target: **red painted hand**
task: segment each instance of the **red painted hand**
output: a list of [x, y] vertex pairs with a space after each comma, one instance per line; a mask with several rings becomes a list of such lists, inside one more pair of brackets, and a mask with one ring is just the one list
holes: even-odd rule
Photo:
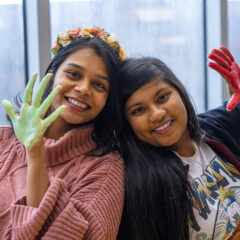
[[209, 55], [208, 54], [208, 58], [216, 62], [210, 62], [209, 61], [208, 66], [220, 73], [227, 82], [229, 86], [229, 90], [231, 95], [232, 96], [227, 105], [227, 110], [230, 111], [234, 109], [236, 105], [240, 102], [240, 68], [239, 66], [230, 52], [226, 47], [222, 46], [218, 49], [213, 49]]

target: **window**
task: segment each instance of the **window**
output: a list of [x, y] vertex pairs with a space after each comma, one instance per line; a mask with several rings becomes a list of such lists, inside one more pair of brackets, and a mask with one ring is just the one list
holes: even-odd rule
[[[22, 0], [0, 0], [0, 44], [1, 48], [0, 61], [1, 69], [0, 80], [1, 84], [0, 95], [1, 99], [7, 99], [12, 102], [14, 98], [24, 87], [25, 83], [24, 60], [24, 34], [23, 27], [22, 4]], [[1, 105], [0, 110], [0, 124], [3, 125], [7, 124], [5, 111]]]
[[[102, 27], [111, 33], [114, 33], [130, 56], [155, 56], [164, 61], [173, 71], [185, 86], [192, 97], [196, 106], [197, 112], [205, 111], [206, 104], [211, 108], [220, 104], [223, 98], [222, 91], [222, 84], [218, 74], [212, 70], [207, 72], [208, 80], [204, 73], [206, 58], [205, 53], [220, 45], [222, 38], [221, 33], [222, 9], [226, 9], [224, 3], [228, 5], [228, 18], [223, 20], [228, 22], [228, 45], [236, 60], [240, 63], [240, 29], [238, 25], [240, 18], [239, 12], [240, 6], [240, 0], [227, 0], [223, 1], [215, 0], [201, 0], [195, 1], [189, 0], [88, 0], [49, 0], [50, 6], [51, 44], [55, 41], [57, 34], [67, 29], [75, 28], [81, 25], [90, 26], [94, 25]], [[24, 89], [25, 83], [23, 9], [23, 1], [33, 4], [34, 11], [30, 5], [27, 12], [28, 18], [31, 24], [34, 16], [36, 22], [28, 33], [28, 54], [33, 53], [29, 59], [28, 67], [30, 76], [38, 67], [43, 74], [50, 57], [42, 56], [41, 61], [38, 52], [45, 53], [48, 48], [49, 40], [46, 36], [49, 32], [49, 22], [44, 14], [49, 1], [29, 0], [0, 0], [0, 35], [5, 37], [0, 38], [1, 49], [0, 63], [2, 67], [0, 78], [2, 88], [0, 92], [1, 99], [7, 98], [12, 102], [17, 93]], [[4, 109], [0, 106], [0, 124], [6, 124]], [[43, 31], [38, 35], [39, 28]], [[29, 40], [29, 36], [35, 40]], [[43, 38], [47, 40], [43, 44]], [[39, 48], [41, 43], [44, 47]], [[203, 28], [206, 22], [206, 29]]]
[[198, 112], [204, 111], [204, 97], [203, 36], [203, 5], [202, 1], [183, 0], [114, 0], [111, 1], [107, 0], [50, 0], [51, 32], [52, 42], [54, 42], [58, 33], [70, 28], [75, 28], [80, 25], [91, 26], [96, 25], [104, 28], [108, 31], [115, 34], [123, 46], [131, 56], [154, 56], [159, 58], [169, 65], [169, 66], [177, 76], [184, 84], [193, 98]]
[[240, 21], [240, 0], [228, 0], [228, 36], [229, 48], [233, 54], [235, 58], [235, 59], [240, 65], [240, 29], [239, 25]]

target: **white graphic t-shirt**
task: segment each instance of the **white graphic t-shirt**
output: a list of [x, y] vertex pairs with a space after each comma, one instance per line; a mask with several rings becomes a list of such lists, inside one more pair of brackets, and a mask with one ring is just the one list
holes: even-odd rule
[[195, 217], [190, 228], [190, 239], [199, 240], [240, 240], [240, 172], [232, 165], [221, 160], [218, 156], [204, 141], [200, 146], [194, 145], [196, 150], [194, 156], [187, 158], [182, 157], [177, 154], [183, 161], [184, 165], [188, 164], [189, 166], [188, 179], [192, 186], [193, 192], [193, 200], [194, 206], [193, 208]]

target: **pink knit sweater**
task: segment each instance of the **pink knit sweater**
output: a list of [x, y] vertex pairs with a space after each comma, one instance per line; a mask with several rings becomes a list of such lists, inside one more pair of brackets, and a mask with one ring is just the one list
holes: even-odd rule
[[27, 240], [32, 239], [86, 239], [101, 240], [116, 239], [121, 217], [124, 196], [123, 163], [121, 158], [116, 154], [109, 154], [102, 157], [88, 157], [85, 153], [95, 147], [94, 143], [91, 139], [92, 126], [88, 125], [70, 131], [57, 141], [50, 139], [45, 140], [45, 144], [47, 149], [46, 158], [50, 181], [50, 185], [38, 208], [26, 206], [26, 170], [27, 170], [24, 147], [15, 137], [10, 127], [0, 127], [0, 235], [1, 239]]

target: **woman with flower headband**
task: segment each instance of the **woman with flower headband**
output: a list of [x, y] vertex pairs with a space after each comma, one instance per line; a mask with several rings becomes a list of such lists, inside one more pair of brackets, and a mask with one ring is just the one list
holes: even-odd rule
[[121, 48], [119, 42], [113, 39], [111, 35], [102, 29], [96, 27], [66, 31], [59, 35], [52, 51], [55, 56], [48, 67], [44, 78], [34, 96], [32, 94], [36, 73], [31, 79], [27, 85], [19, 112], [15, 112], [9, 101], [3, 99], [2, 103], [11, 121], [12, 127], [0, 127], [0, 184], [1, 192], [0, 215], [0, 236], [6, 239], [115, 239], [117, 234], [121, 216], [124, 196], [122, 159], [118, 155], [118, 145], [116, 141], [116, 135], [120, 126], [115, 124], [120, 117], [117, 98], [118, 94], [117, 78], [120, 62], [124, 60], [124, 52]]
[[240, 130], [239, 126], [240, 120], [240, 74], [240, 68], [227, 48], [220, 46], [220, 50], [215, 48], [208, 57], [216, 62], [210, 62], [209, 66], [218, 71], [228, 81], [230, 92], [233, 96], [227, 105], [209, 111], [197, 117], [192, 104], [185, 88], [168, 67], [160, 59], [152, 58], [127, 59], [123, 64], [120, 76], [121, 82], [120, 88], [121, 92], [123, 112], [125, 116], [124, 130], [120, 139], [125, 165], [125, 205], [118, 239], [155, 240], [162, 239], [166, 240], [209, 239], [219, 240], [226, 239], [236, 240], [240, 238]]

